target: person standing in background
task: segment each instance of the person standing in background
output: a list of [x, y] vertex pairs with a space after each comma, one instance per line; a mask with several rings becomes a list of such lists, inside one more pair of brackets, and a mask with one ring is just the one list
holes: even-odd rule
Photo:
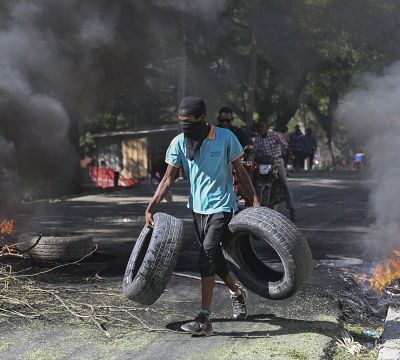
[[303, 148], [304, 160], [308, 160], [308, 165], [307, 170], [311, 171], [314, 164], [314, 158], [317, 146], [317, 142], [311, 127], [306, 128], [306, 133], [303, 137]]
[[233, 111], [228, 107], [223, 107], [219, 110], [219, 114], [217, 119], [218, 123], [217, 127], [220, 127], [228, 129], [233, 132], [236, 137], [243, 148], [247, 148], [245, 146], [252, 145], [252, 141], [244, 130], [238, 127], [232, 125], [233, 119], [234, 121], [233, 115]]
[[294, 133], [291, 134], [290, 139], [290, 145], [294, 155], [294, 168], [295, 170], [304, 169], [303, 147], [303, 139], [304, 135], [300, 129], [300, 125], [296, 125]]

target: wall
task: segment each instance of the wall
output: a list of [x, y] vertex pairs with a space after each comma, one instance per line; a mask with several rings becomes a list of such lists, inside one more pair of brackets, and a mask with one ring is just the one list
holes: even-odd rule
[[102, 167], [106, 167], [112, 169], [116, 171], [121, 171], [122, 167], [121, 148], [121, 143], [119, 138], [112, 137], [110, 138], [97, 138], [96, 141], [97, 165]]
[[141, 179], [149, 177], [149, 170], [148, 165], [149, 161], [148, 156], [148, 141], [147, 137], [135, 138], [130, 137], [126, 137], [121, 140], [123, 165], [122, 176], [125, 178]]

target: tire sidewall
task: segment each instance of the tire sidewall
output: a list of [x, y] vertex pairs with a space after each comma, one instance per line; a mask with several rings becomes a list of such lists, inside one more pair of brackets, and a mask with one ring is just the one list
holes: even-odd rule
[[[226, 246], [224, 246], [224, 254], [231, 266], [232, 270], [238, 279], [247, 287], [255, 293], [263, 297], [270, 299], [284, 299], [289, 297], [295, 293], [304, 283], [308, 277], [311, 270], [311, 266], [306, 264], [309, 256], [311, 260], [311, 257], [308, 246], [301, 234], [295, 226], [280, 214], [270, 209], [262, 208], [247, 208], [238, 214], [231, 222], [229, 226], [232, 236], [232, 241]], [[248, 260], [246, 262], [241, 253], [240, 241], [251, 241], [249, 240], [238, 239], [241, 234], [250, 234], [258, 238], [256, 241], [264, 241], [270, 245], [278, 255], [284, 268], [283, 277], [278, 281], [263, 277], [264, 274], [253, 270], [257, 267], [252, 267]], [[280, 221], [284, 222], [290, 241], [282, 241], [282, 227]], [[264, 219], [257, 224], [250, 225], [248, 219], [259, 215], [261, 220], [263, 211]], [[264, 223], [269, 214], [274, 218], [266, 227]], [[254, 253], [251, 260], [257, 265], [261, 262]], [[305, 259], [301, 259], [300, 252], [305, 254]]]

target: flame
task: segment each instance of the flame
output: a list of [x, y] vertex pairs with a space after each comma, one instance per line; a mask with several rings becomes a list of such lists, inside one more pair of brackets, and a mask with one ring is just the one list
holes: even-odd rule
[[384, 262], [386, 263], [381, 264], [377, 264], [374, 269], [372, 276], [369, 280], [371, 284], [371, 287], [380, 293], [382, 293], [386, 286], [390, 284], [395, 280], [400, 279], [400, 251], [394, 250], [390, 255], [389, 259]]
[[10, 234], [14, 231], [15, 225], [15, 220], [4, 220], [0, 225], [0, 234]]

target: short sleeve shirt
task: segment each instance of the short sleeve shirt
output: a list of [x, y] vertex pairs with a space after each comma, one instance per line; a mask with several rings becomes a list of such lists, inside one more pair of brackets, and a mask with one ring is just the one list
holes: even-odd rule
[[182, 167], [186, 174], [190, 183], [190, 193], [188, 207], [197, 213], [204, 214], [211, 214], [219, 212], [233, 212], [237, 210], [236, 197], [233, 188], [232, 166], [231, 162], [237, 159], [243, 155], [243, 149], [236, 137], [230, 130], [211, 126], [208, 137], [204, 140], [200, 148], [195, 154], [194, 159], [190, 162], [186, 157], [186, 149], [183, 132], [173, 139], [166, 153], [166, 163], [175, 167]]

